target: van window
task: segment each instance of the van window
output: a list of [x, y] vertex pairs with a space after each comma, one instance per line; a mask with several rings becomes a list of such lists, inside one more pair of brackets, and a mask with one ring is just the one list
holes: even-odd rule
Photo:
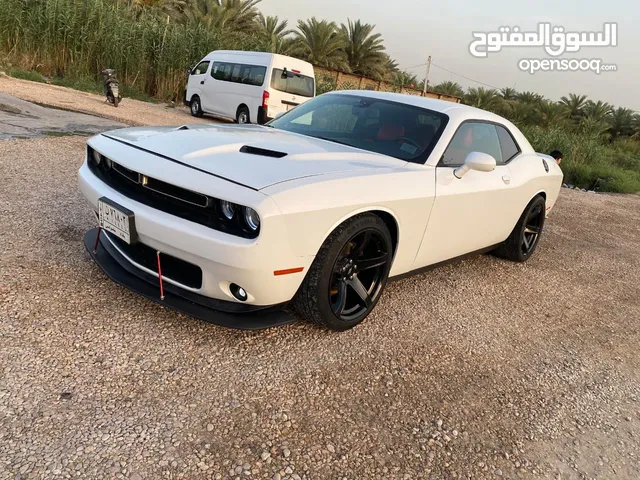
[[261, 86], [263, 85], [266, 73], [266, 67], [262, 66], [225, 62], [214, 62], [211, 72], [211, 76], [217, 80], [246, 84], [246, 85]]
[[314, 78], [295, 73], [288, 70], [286, 76], [283, 76], [283, 69], [279, 69], [275, 68], [272, 73], [271, 86], [273, 89], [288, 93], [305, 97], [314, 97]]
[[199, 64], [193, 69], [191, 74], [194, 75], [198, 75], [205, 74], [208, 68], [210, 62], [208, 61], [204, 61]]

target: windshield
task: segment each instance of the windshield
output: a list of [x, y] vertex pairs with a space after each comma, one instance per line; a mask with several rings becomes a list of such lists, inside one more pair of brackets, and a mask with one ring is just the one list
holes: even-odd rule
[[349, 94], [327, 94], [315, 98], [300, 105], [269, 123], [268, 125], [280, 129], [319, 138], [416, 163], [424, 163], [433, 149], [448, 121], [448, 117], [442, 113], [401, 103]]
[[286, 75], [283, 75], [283, 69], [274, 68], [272, 74], [271, 87], [276, 90], [305, 97], [313, 97], [315, 92], [314, 83], [314, 78], [290, 71], [286, 71]]

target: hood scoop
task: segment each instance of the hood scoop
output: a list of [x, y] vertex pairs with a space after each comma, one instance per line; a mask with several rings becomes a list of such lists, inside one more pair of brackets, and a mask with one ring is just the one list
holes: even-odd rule
[[176, 127], [174, 130], [174, 131], [189, 130], [189, 127], [187, 125], [183, 125], [179, 127]]
[[280, 158], [284, 157], [288, 155], [287, 153], [273, 150], [256, 147], [245, 145], [240, 148], [239, 152], [249, 154], [269, 157], [274, 158]]

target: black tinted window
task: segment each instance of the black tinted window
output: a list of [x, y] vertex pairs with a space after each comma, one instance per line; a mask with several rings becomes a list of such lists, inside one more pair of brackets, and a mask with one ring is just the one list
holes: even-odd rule
[[194, 68], [192, 72], [192, 75], [198, 75], [205, 74], [208, 69], [210, 61], [203, 61]]
[[493, 124], [481, 122], [465, 122], [460, 127], [452, 139], [441, 160], [441, 165], [446, 166], [459, 166], [463, 164], [468, 154], [475, 151], [485, 153], [494, 157], [497, 164], [503, 164], [500, 142], [498, 138], [497, 130]]
[[519, 148], [511, 135], [504, 127], [500, 126], [496, 126], [497, 131], [501, 147], [502, 154], [503, 160], [503, 164], [509, 161], [516, 155], [520, 152]]
[[331, 94], [314, 98], [301, 104], [273, 121], [269, 122], [269, 126], [284, 130], [327, 140], [417, 163], [424, 163], [440, 136], [448, 120], [446, 115], [433, 111], [397, 102], [382, 100], [355, 95]]
[[266, 67], [253, 65], [235, 63], [221, 62], [214, 62], [211, 72], [211, 76], [217, 80], [233, 82], [256, 86], [261, 86], [263, 85], [266, 73]]
[[273, 69], [271, 83], [271, 87], [277, 90], [295, 95], [307, 97], [314, 97], [314, 78], [291, 71], [284, 72], [282, 69]]

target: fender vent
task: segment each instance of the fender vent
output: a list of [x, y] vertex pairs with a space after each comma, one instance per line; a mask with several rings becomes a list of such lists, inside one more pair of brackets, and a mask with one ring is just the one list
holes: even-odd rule
[[266, 149], [246, 145], [241, 147], [239, 151], [243, 153], [258, 155], [275, 158], [281, 158], [287, 155], [287, 153]]

